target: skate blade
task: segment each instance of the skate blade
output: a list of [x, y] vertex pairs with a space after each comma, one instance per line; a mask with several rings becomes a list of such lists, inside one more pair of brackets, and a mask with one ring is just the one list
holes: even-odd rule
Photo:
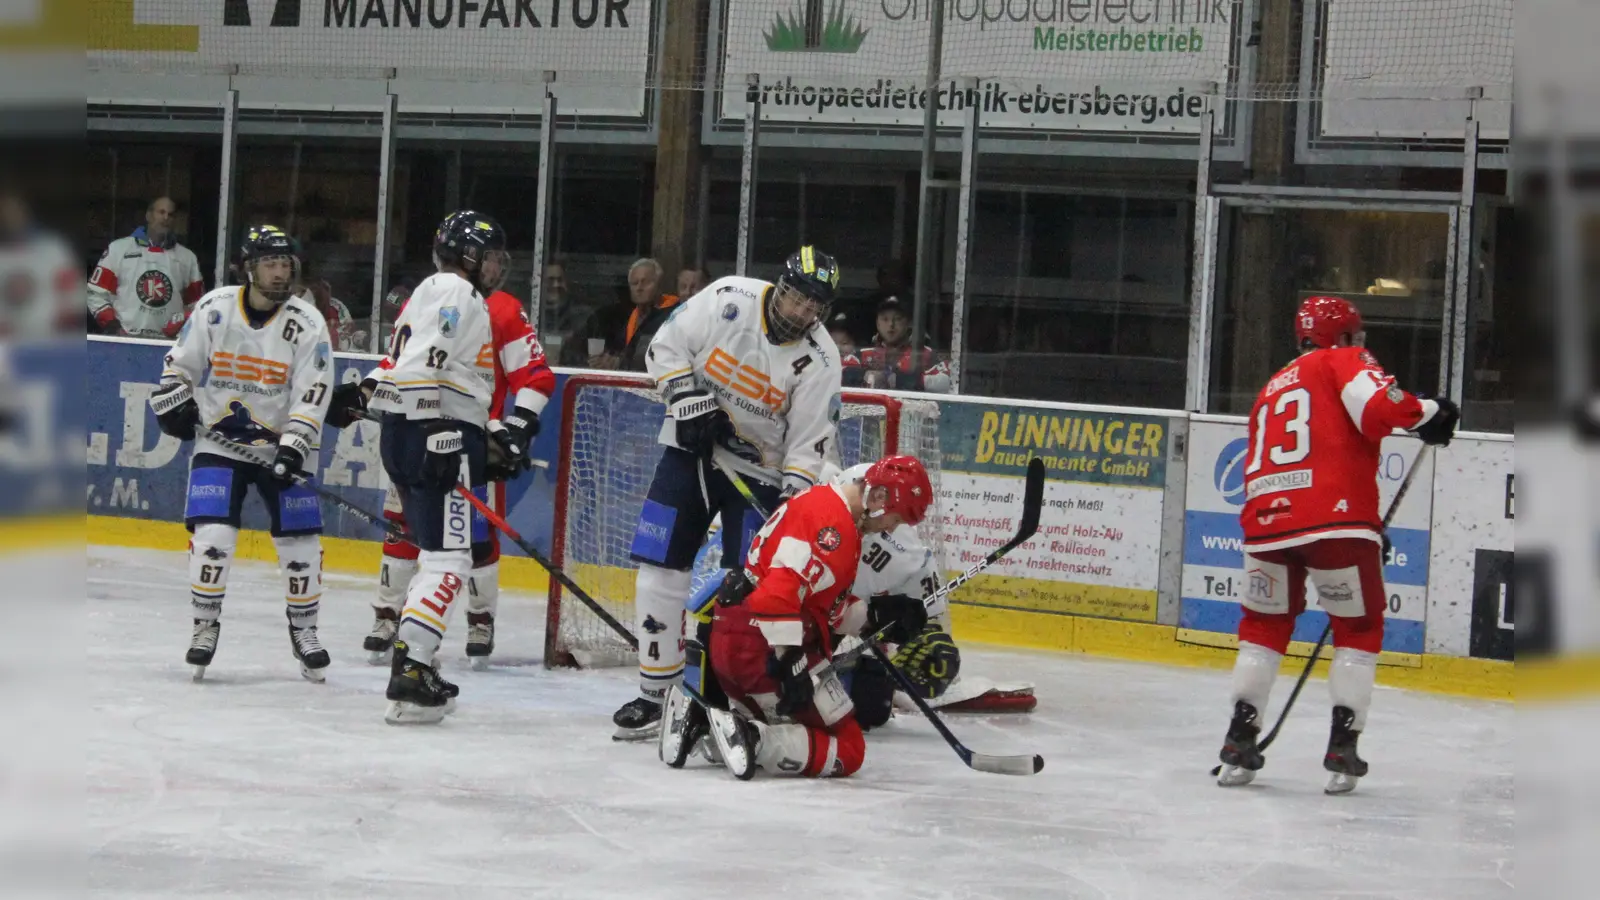
[[367, 651], [367, 660], [370, 666], [384, 666], [390, 663], [391, 650], [385, 650], [381, 651]]
[[1354, 791], [1360, 778], [1343, 773], [1331, 773], [1324, 789], [1325, 794], [1332, 795], [1346, 794]]
[[390, 725], [434, 724], [440, 722], [448, 713], [448, 705], [441, 707], [421, 707], [414, 704], [397, 701], [391, 701], [384, 720]]
[[486, 656], [470, 656], [468, 659], [470, 668], [474, 671], [482, 672], [487, 671], [490, 667], [489, 663], [490, 657]]
[[313, 683], [321, 684], [325, 683], [326, 672], [324, 668], [313, 669], [301, 664], [301, 668], [300, 673], [303, 679]]
[[1237, 766], [1224, 766], [1217, 777], [1217, 785], [1225, 787], [1231, 787], [1247, 785], [1253, 782], [1256, 775], [1256, 771]]
[[193, 682], [198, 683], [203, 681], [207, 667], [204, 665], [192, 665], [192, 678]]
[[619, 727], [612, 736], [613, 742], [630, 742], [637, 743], [655, 740], [659, 740], [660, 730], [659, 720], [658, 722], [640, 729], [631, 729]]

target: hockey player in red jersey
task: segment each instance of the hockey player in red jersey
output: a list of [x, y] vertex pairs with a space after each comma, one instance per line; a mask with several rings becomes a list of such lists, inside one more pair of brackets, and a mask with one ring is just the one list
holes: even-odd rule
[[[529, 466], [528, 448], [539, 431], [539, 418], [555, 389], [556, 380], [520, 300], [500, 288], [508, 271], [507, 254], [502, 251], [487, 253], [483, 266], [483, 281], [489, 291], [486, 302], [491, 322], [495, 382], [490, 409], [492, 417], [489, 424], [488, 504], [503, 516], [506, 508], [505, 484]], [[498, 573], [499, 533], [474, 513], [472, 548], [473, 567], [468, 586], [466, 654], [475, 668], [485, 668], [494, 649], [495, 621], [499, 591]], [[363, 645], [374, 663], [381, 663], [394, 642], [409, 583], [418, 570], [418, 547], [392, 538], [384, 543], [374, 624]], [[404, 526], [398, 498], [392, 489], [385, 503], [385, 517]], [[506, 414], [506, 399], [511, 398], [513, 409]]]
[[861, 482], [817, 485], [792, 498], [769, 518], [751, 542], [742, 573], [731, 573], [722, 583], [710, 632], [709, 659], [715, 685], [709, 700], [719, 708], [724, 697], [727, 708], [710, 710], [688, 701], [680, 687], [670, 689], [662, 756], [681, 759], [708, 729], [723, 762], [739, 778], [749, 778], [758, 766], [773, 773], [814, 777], [847, 776], [860, 769], [866, 746], [849, 695], [829, 665], [834, 635], [893, 624], [890, 641], [903, 642], [919, 632], [928, 620], [921, 601], [913, 598], [881, 597], [864, 604], [846, 593], [856, 576], [863, 532], [882, 532], [921, 521], [933, 500], [931, 485], [923, 465], [912, 456], [891, 456], [874, 463]]
[[1380, 441], [1395, 428], [1411, 431], [1428, 444], [1448, 445], [1460, 416], [1450, 399], [1426, 399], [1403, 391], [1363, 346], [1365, 336], [1359, 311], [1341, 297], [1313, 296], [1303, 302], [1294, 321], [1301, 355], [1271, 378], [1251, 409], [1245, 473], [1246, 502], [1242, 513], [1245, 589], [1232, 693], [1233, 715], [1221, 754], [1220, 785], [1248, 784], [1265, 761], [1257, 745], [1259, 722], [1297, 617], [1305, 608], [1307, 576], [1330, 620], [1335, 650], [1329, 678], [1333, 726], [1323, 766], [1331, 773], [1328, 793], [1347, 793], [1368, 770], [1356, 750], [1371, 698], [1384, 627], [1384, 539], [1377, 484]]

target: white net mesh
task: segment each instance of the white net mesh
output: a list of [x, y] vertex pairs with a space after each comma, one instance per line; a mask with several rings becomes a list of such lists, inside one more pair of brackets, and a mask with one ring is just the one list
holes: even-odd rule
[[[666, 411], [649, 380], [642, 378], [575, 375], [567, 380], [560, 491], [555, 518], [553, 561], [622, 623], [632, 628], [635, 570], [629, 553], [639, 514], [662, 450], [656, 438]], [[845, 391], [837, 444], [845, 467], [896, 452], [913, 453], [925, 464], [937, 496], [939, 489], [939, 409], [936, 403], [867, 392]], [[577, 664], [588, 666], [632, 664], [636, 659], [623, 640], [578, 600], [552, 584], [545, 659], [547, 666]], [[934, 511], [919, 529], [928, 545], [941, 553], [943, 546], [939, 515]]]

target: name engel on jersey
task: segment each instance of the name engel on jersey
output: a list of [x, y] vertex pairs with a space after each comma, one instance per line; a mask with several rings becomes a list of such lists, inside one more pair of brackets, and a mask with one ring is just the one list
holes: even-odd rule
[[[334, 362], [325, 318], [307, 301], [290, 297], [261, 327], [252, 326], [244, 310], [244, 287], [227, 287], [214, 290], [201, 298], [165, 358], [161, 382], [181, 380], [192, 386], [203, 425], [241, 443], [269, 446], [286, 430], [297, 431], [318, 447], [332, 386]], [[248, 461], [260, 461], [245, 454], [232, 451], [199, 435], [196, 450]]]
[[[819, 325], [794, 342], [775, 346], [764, 334], [765, 297], [774, 286], [758, 279], [729, 276], [716, 281], [677, 308], [652, 341], [647, 356], [647, 369], [668, 398], [691, 386], [711, 391], [732, 421], [738, 437], [728, 447], [754, 468], [743, 472], [774, 482], [780, 476], [800, 489], [817, 482], [834, 433], [840, 407], [841, 371], [839, 352], [830, 335]], [[661, 443], [674, 444], [676, 429], [670, 419], [662, 426]]]

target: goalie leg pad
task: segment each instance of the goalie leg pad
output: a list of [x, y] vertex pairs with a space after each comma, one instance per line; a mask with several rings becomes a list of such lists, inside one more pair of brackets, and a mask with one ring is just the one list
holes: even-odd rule
[[190, 543], [190, 573], [192, 613], [193, 618], [204, 621], [214, 621], [219, 617], [232, 561], [236, 551], [238, 532], [237, 527], [219, 522], [208, 522], [195, 526]]
[[641, 563], [636, 577], [634, 634], [639, 638], [638, 654], [641, 696], [658, 698], [666, 686], [678, 681], [684, 669], [684, 600], [690, 590], [691, 573]]
[[420, 569], [409, 590], [398, 633], [399, 639], [408, 645], [408, 658], [420, 663], [431, 664], [458, 603], [458, 599], [466, 590], [465, 582], [469, 576], [471, 561], [470, 551], [464, 549], [455, 551], [423, 551], [419, 557]]
[[302, 535], [290, 537], [275, 537], [274, 541], [281, 573], [285, 580], [287, 612], [290, 625], [297, 628], [313, 627], [317, 625], [322, 591], [322, 551], [319, 538], [315, 535]]

